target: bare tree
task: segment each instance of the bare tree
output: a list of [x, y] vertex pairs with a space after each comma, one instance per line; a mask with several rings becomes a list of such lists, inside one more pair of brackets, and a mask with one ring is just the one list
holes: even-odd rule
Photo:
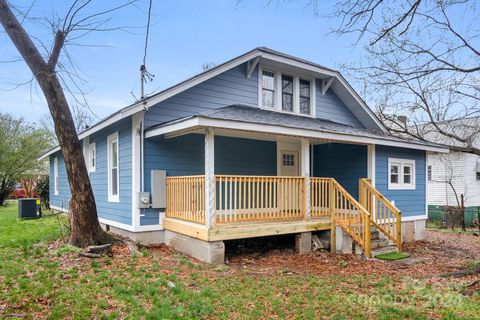
[[[40, 50], [46, 50], [45, 54], [40, 53], [39, 46], [34, 43], [35, 38], [29, 35], [21, 23], [30, 17], [28, 17], [29, 10], [23, 12], [12, 6], [5, 0], [0, 0], [0, 22], [11, 40], [28, 66], [45, 97], [54, 123], [55, 133], [63, 154], [72, 197], [69, 204], [71, 225], [71, 235], [70, 242], [75, 245], [82, 246], [105, 243], [108, 239], [107, 234], [101, 229], [98, 219], [95, 202], [84, 159], [71, 111], [64, 90], [71, 90], [59, 75], [58, 69], [63, 66], [60, 60], [68, 39], [76, 39], [92, 32], [115, 30], [107, 24], [111, 19], [112, 13], [129, 6], [135, 1], [127, 1], [100, 11], [91, 13], [86, 11], [92, 0], [74, 0], [63, 18], [56, 18], [50, 21], [42, 19], [42, 23], [46, 23], [55, 34], [51, 46], [40, 43]], [[66, 72], [68, 77], [72, 77], [71, 73]]]
[[[358, 42], [364, 41], [367, 54], [366, 61], [348, 68], [357, 79], [369, 83], [369, 91], [378, 111], [393, 132], [420, 140], [446, 144], [454, 150], [480, 155], [480, 146], [475, 143], [480, 127], [471, 127], [465, 130], [450, 124], [450, 120], [462, 118], [479, 116], [480, 98], [479, 74], [480, 70], [479, 16], [478, 1], [451, 0], [445, 1], [411, 0], [405, 1], [381, 0], [370, 0], [366, 1], [344, 0], [337, 3], [335, 15], [342, 18], [339, 27], [334, 31], [338, 34], [356, 34]], [[440, 137], [433, 141], [429, 139], [431, 132], [439, 133]]]

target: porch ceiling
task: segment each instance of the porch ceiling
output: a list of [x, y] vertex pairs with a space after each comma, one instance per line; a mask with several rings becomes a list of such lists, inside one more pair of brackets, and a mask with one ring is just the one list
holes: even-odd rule
[[262, 135], [265, 140], [275, 140], [279, 135], [284, 136], [308, 138], [314, 142], [323, 142], [327, 141], [343, 143], [372, 144], [392, 146], [446, 153], [448, 149], [438, 145], [424, 143], [403, 139], [375, 131], [343, 125], [326, 120], [271, 111], [247, 106], [235, 105], [213, 110], [206, 113], [179, 119], [150, 128], [145, 133], [146, 139], [159, 136], [172, 137], [192, 133], [204, 133], [204, 129], [209, 127], [214, 128], [218, 134], [240, 136], [240, 134], [235, 135], [235, 131], [240, 131], [246, 134]]

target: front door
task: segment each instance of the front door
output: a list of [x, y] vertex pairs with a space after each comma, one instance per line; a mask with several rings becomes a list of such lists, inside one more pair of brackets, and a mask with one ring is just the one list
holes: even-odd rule
[[283, 176], [299, 176], [299, 153], [298, 151], [286, 150], [282, 150], [281, 153], [281, 160], [280, 158], [281, 163], [280, 167], [281, 169], [280, 175]]

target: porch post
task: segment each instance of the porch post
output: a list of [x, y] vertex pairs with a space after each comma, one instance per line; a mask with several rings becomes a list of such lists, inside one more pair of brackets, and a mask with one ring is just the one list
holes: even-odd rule
[[371, 179], [371, 183], [374, 187], [375, 185], [375, 145], [368, 145], [367, 148], [367, 170], [368, 178]]
[[310, 198], [310, 143], [309, 139], [303, 138], [301, 140], [301, 174], [305, 179], [305, 189], [304, 187], [305, 193], [305, 216], [308, 221], [311, 217]]
[[205, 220], [207, 228], [209, 229], [214, 226], [215, 221], [214, 218], [214, 201], [215, 193], [214, 191], [215, 187], [214, 174], [215, 176], [214, 167], [214, 132], [213, 128], [206, 128], [205, 131], [205, 142], [204, 146], [205, 150], [205, 211]]

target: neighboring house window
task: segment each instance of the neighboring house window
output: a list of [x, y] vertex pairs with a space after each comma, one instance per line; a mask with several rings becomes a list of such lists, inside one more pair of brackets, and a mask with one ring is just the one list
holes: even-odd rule
[[286, 75], [282, 75], [282, 110], [284, 111], [293, 112], [294, 110], [294, 103], [293, 98], [294, 90], [293, 77], [291, 76]]
[[433, 166], [429, 165], [427, 171], [427, 173], [428, 181], [432, 181], [432, 167]]
[[89, 165], [88, 163], [89, 172], [95, 172], [96, 170], [96, 146], [95, 142], [94, 142], [89, 145], [89, 152], [88, 159]]
[[264, 69], [260, 66], [260, 73], [261, 81], [259, 81], [259, 107], [267, 109], [274, 109], [281, 112], [294, 113], [300, 115], [315, 117], [315, 83], [314, 79], [308, 79], [308, 77], [291, 74], [285, 74], [279, 71], [273, 71], [268, 69]]
[[308, 115], [311, 114], [311, 98], [310, 100], [311, 88], [310, 81], [302, 79], [300, 79], [299, 82], [300, 87], [299, 91], [300, 101], [300, 113]]
[[263, 70], [262, 77], [262, 103], [264, 107], [270, 108], [274, 108], [275, 104], [275, 74], [272, 72], [265, 70]]
[[58, 163], [58, 159], [56, 156], [54, 159], [54, 169], [53, 167], [54, 175], [54, 194], [57, 195], [59, 194], [59, 180]]
[[388, 158], [388, 170], [389, 174], [388, 181], [388, 188], [394, 190], [410, 190], [415, 189], [415, 160], [399, 159]]
[[107, 137], [107, 143], [108, 151], [107, 149], [108, 167], [108, 202], [119, 202], [119, 144], [118, 133], [115, 133]]

